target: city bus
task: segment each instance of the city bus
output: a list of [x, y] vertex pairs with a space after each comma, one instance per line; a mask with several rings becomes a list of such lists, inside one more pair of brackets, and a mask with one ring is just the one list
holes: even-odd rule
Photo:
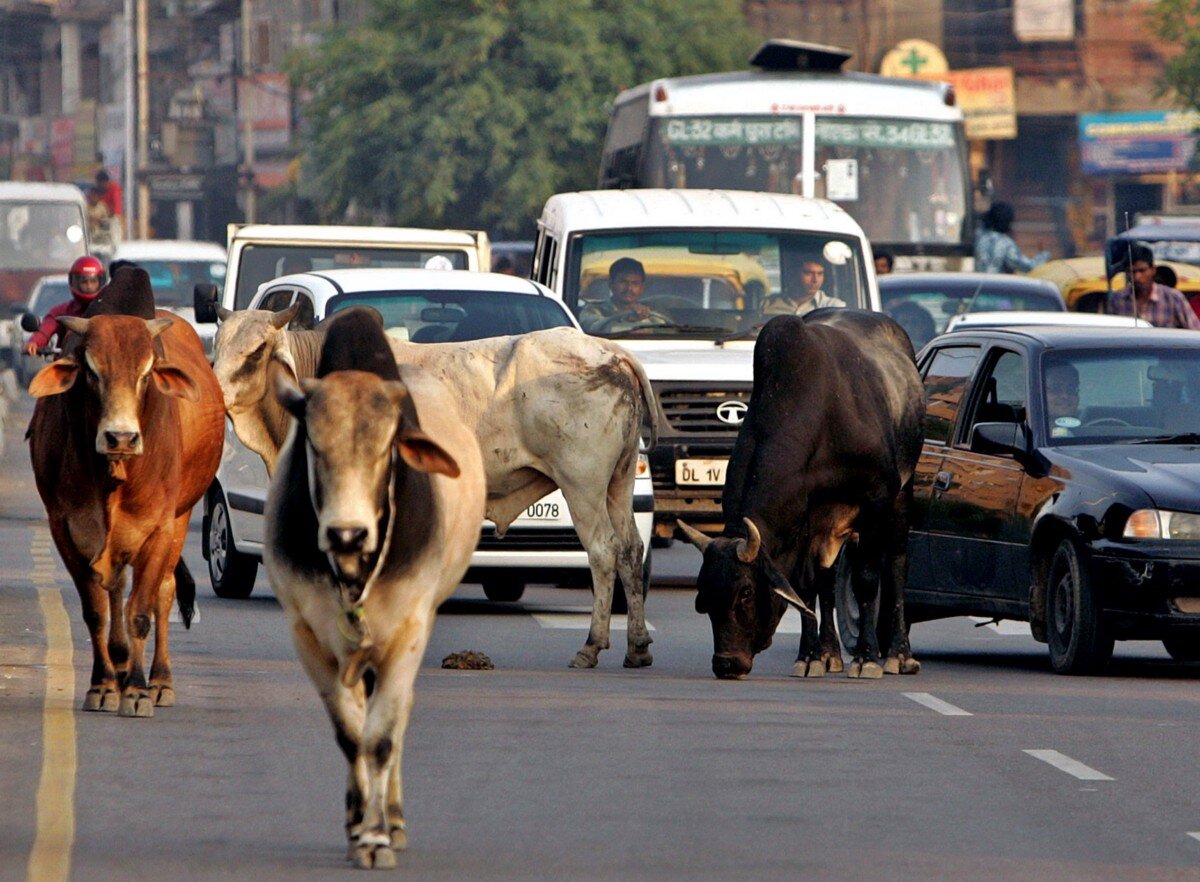
[[971, 180], [962, 114], [949, 83], [894, 78], [840, 70], [851, 53], [840, 48], [787, 40], [765, 42], [751, 59], [752, 70], [654, 80], [620, 93], [614, 102], [602, 156], [599, 188], [705, 188], [754, 190], [824, 198], [839, 204], [865, 229], [874, 249], [893, 252], [900, 267], [926, 269], [970, 269], [974, 229]]

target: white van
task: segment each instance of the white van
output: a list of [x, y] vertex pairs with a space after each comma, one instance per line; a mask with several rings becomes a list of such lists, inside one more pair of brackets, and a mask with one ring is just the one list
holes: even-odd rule
[[655, 537], [672, 538], [678, 517], [702, 529], [721, 529], [721, 496], [727, 462], [751, 394], [753, 345], [759, 329], [787, 295], [799, 290], [801, 266], [816, 263], [824, 272], [823, 292], [850, 307], [881, 310], [870, 245], [860, 226], [835, 203], [798, 196], [744, 191], [647, 189], [576, 192], [551, 196], [541, 213], [531, 275], [558, 293], [578, 317], [590, 302], [607, 302], [609, 270], [621, 258], [635, 259], [646, 273], [642, 302], [654, 312], [653, 323], [592, 326], [591, 333], [617, 340], [640, 358], [653, 385], [660, 410], [659, 445], [650, 455], [655, 501]]

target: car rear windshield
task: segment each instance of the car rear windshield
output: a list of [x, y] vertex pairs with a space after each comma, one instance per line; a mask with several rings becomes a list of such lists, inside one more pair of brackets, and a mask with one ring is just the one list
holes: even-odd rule
[[280, 276], [301, 272], [363, 267], [386, 268], [403, 268], [468, 269], [467, 252], [461, 249], [431, 249], [396, 247], [330, 246], [309, 244], [299, 245], [264, 245], [248, 244], [241, 250], [236, 289], [236, 309], [245, 309], [261, 284]]
[[224, 260], [197, 260], [143, 259], [135, 262], [148, 273], [155, 301], [158, 306], [171, 307], [192, 306], [194, 285], [198, 283], [209, 283], [222, 286], [225, 276], [226, 264]]
[[904, 280], [904, 284], [890, 284], [881, 280], [880, 294], [884, 311], [904, 327], [917, 350], [934, 337], [944, 332], [951, 318], [968, 313], [1003, 311], [1063, 311], [1065, 307], [1061, 298], [1048, 291], [1040, 291], [1033, 287], [957, 282], [950, 284], [924, 284], [919, 280]]
[[440, 291], [387, 291], [338, 295], [328, 302], [327, 315], [355, 306], [370, 306], [383, 316], [386, 332], [395, 338], [417, 343], [466, 341], [490, 337], [522, 334], [538, 330], [571, 325], [569, 317], [559, 302], [545, 297], [500, 292]]

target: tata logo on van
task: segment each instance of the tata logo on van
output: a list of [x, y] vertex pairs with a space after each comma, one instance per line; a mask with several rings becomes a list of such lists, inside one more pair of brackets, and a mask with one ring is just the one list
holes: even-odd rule
[[737, 400], [727, 400], [717, 406], [716, 411], [718, 419], [727, 424], [734, 425], [742, 425], [748, 408], [746, 404]]

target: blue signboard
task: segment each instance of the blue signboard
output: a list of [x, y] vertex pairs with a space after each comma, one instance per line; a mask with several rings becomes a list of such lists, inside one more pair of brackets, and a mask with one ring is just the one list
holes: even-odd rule
[[1087, 174], [1134, 174], [1185, 171], [1195, 167], [1197, 138], [1200, 133], [1200, 114], [1193, 111], [1147, 111], [1104, 114], [1084, 114], [1079, 117], [1079, 136], [1083, 172]]

